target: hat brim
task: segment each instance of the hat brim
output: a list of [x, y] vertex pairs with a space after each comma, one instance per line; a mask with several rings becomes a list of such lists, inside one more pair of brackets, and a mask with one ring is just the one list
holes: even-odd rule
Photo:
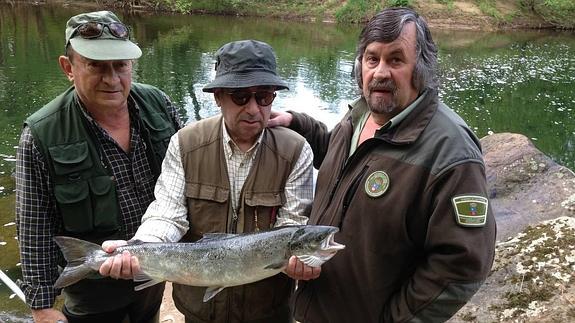
[[142, 54], [141, 49], [135, 44], [129, 40], [115, 39], [106, 39], [102, 38], [94, 39], [86, 39], [79, 37], [70, 39], [70, 43], [75, 52], [76, 52], [84, 57], [94, 60], [117, 60], [138, 59]]
[[236, 72], [229, 73], [215, 77], [217, 78], [202, 89], [203, 92], [208, 92], [212, 93], [219, 88], [244, 88], [260, 86], [275, 86], [277, 90], [289, 89], [286, 82], [277, 76], [269, 72], [263, 71], [251, 71], [240, 73]]

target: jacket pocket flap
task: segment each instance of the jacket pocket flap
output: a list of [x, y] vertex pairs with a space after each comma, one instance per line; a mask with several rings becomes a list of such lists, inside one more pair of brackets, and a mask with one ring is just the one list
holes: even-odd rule
[[280, 206], [285, 204], [285, 197], [283, 192], [245, 192], [245, 201], [247, 205], [252, 206], [264, 206], [269, 207]]
[[108, 193], [113, 186], [113, 183], [109, 176], [99, 176], [90, 179], [90, 188], [92, 192], [96, 195], [104, 195]]
[[59, 203], [65, 204], [69, 204], [78, 202], [82, 200], [86, 199], [89, 193], [89, 187], [87, 181], [79, 181], [60, 185], [56, 185], [54, 191], [56, 199]]
[[208, 200], [215, 201], [221, 203], [228, 201], [229, 189], [217, 186], [197, 183], [191, 183], [187, 182], [185, 186], [185, 193], [186, 197], [194, 199]]
[[152, 130], [156, 135], [151, 137], [155, 141], [160, 141], [169, 138], [174, 133], [172, 124], [163, 119], [162, 115], [158, 113], [153, 113], [151, 118], [147, 119], [148, 118], [143, 118], [143, 120], [146, 125], [148, 129]]
[[92, 168], [92, 161], [89, 157], [89, 149], [86, 141], [69, 144], [65, 144], [49, 147], [49, 151], [51, 156], [54, 161], [54, 166], [56, 174], [63, 175], [86, 169]]

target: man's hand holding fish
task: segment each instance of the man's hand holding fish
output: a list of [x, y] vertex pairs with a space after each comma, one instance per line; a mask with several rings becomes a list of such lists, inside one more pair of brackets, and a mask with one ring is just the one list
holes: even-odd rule
[[[137, 257], [133, 256], [128, 251], [124, 251], [120, 254], [117, 254], [116, 256], [108, 258], [100, 267], [99, 272], [101, 276], [109, 276], [116, 279], [134, 279], [134, 274], [140, 272], [139, 263]], [[127, 245], [127, 241], [123, 240], [109, 240], [102, 243], [102, 249], [108, 253], [113, 253], [117, 247]]]

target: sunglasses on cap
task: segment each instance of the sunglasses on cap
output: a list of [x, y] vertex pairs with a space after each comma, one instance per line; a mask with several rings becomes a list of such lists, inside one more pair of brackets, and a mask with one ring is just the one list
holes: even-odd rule
[[71, 38], [77, 35], [81, 36], [82, 38], [89, 39], [97, 38], [101, 37], [105, 28], [107, 28], [112, 36], [121, 39], [129, 39], [129, 30], [127, 26], [121, 23], [117, 22], [106, 23], [98, 22], [88, 22], [79, 25], [74, 32]]
[[255, 97], [256, 103], [260, 106], [269, 106], [274, 100], [276, 96], [275, 92], [267, 90], [261, 90], [253, 92], [248, 90], [238, 90], [234, 91], [228, 92], [229, 96], [230, 94], [231, 99], [236, 105], [240, 106], [244, 106], [250, 101], [252, 97]]

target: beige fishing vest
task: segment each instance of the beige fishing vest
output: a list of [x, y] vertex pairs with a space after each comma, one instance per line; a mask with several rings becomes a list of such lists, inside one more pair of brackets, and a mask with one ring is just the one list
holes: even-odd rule
[[[289, 175], [301, 152], [305, 139], [289, 129], [279, 127], [266, 129], [252, 167], [240, 194], [237, 221], [231, 220], [230, 187], [223, 145], [222, 123], [224, 118], [220, 115], [187, 126], [178, 132], [181, 153], [185, 179], [185, 191], [190, 229], [181, 241], [195, 241], [201, 238], [204, 233], [219, 232], [233, 233], [239, 231], [248, 232], [267, 229], [273, 227], [278, 209], [286, 202], [284, 188]], [[177, 307], [187, 317], [204, 322], [235, 322], [256, 320], [276, 315], [278, 310], [286, 308], [293, 289], [293, 282], [282, 273], [262, 281], [223, 290], [206, 304], [202, 300], [205, 289], [174, 284], [174, 297]]]

